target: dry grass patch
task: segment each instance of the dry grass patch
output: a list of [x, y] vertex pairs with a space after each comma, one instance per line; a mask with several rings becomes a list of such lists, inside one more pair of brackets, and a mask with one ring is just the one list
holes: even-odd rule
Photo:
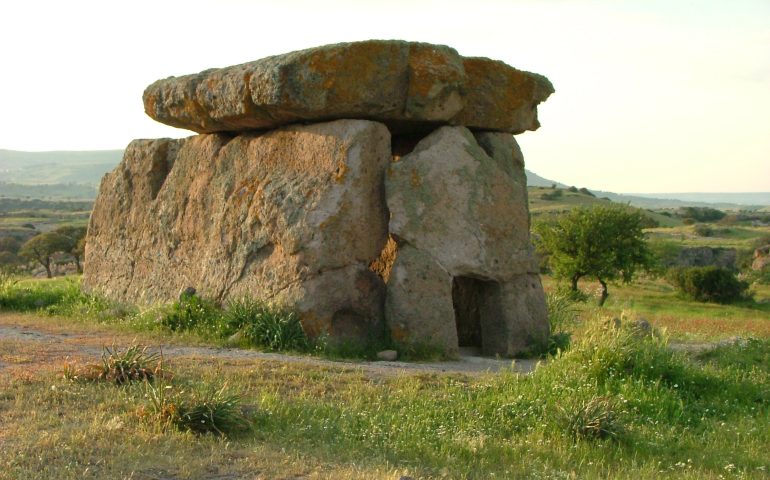
[[657, 315], [647, 317], [657, 328], [664, 328], [675, 338], [683, 340], [701, 340], [720, 339], [733, 336], [770, 338], [770, 319], [766, 318], [740, 319], [730, 319], [707, 317], [684, 319], [670, 315]]

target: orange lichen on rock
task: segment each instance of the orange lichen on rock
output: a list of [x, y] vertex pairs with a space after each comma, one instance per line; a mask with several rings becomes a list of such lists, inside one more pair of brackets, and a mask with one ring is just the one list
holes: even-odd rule
[[270, 57], [248, 63], [176, 78], [172, 77], [155, 82], [144, 91], [144, 103], [147, 114], [160, 122], [202, 133], [245, 131], [272, 128], [291, 123], [346, 118], [360, 118], [380, 121], [399, 130], [424, 130], [438, 124], [462, 125], [489, 130], [517, 132], [537, 128], [536, 117], [531, 110], [554, 90], [544, 77], [517, 70], [503, 63], [484, 59], [465, 59], [448, 46], [390, 40], [370, 40], [324, 46]]

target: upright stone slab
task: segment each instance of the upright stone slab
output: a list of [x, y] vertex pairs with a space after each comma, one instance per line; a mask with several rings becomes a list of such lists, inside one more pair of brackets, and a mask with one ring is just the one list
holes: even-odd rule
[[[515, 355], [547, 339], [548, 329], [544, 298], [530, 241], [523, 158], [513, 136], [486, 132], [474, 135], [464, 127], [442, 127], [419, 142], [413, 151], [391, 165], [386, 180], [387, 203], [391, 214], [390, 229], [399, 246], [387, 291], [386, 317], [393, 335], [412, 342], [437, 344], [450, 352], [456, 352], [459, 346], [479, 346], [485, 354]], [[424, 279], [411, 283], [420, 287], [409, 288], [393, 281], [400, 276], [407, 279]], [[446, 308], [433, 308], [429, 305], [453, 305], [453, 315], [447, 315]], [[456, 339], [448, 334], [432, 335], [447, 330], [457, 331]], [[411, 305], [415, 314], [410, 315], [405, 305]], [[423, 280], [430, 275], [432, 281]]]
[[390, 134], [383, 124], [362, 120], [343, 120], [306, 126], [294, 126], [262, 134], [200, 135], [180, 140], [137, 140], [130, 144], [120, 165], [103, 179], [89, 225], [83, 286], [117, 300], [146, 303], [173, 300], [184, 287], [193, 286], [202, 295], [220, 300], [248, 296], [287, 305], [299, 312], [305, 331], [313, 336], [322, 333], [366, 337], [382, 330], [383, 281], [368, 268], [387, 242], [387, 214], [384, 202], [383, 176], [390, 159]]

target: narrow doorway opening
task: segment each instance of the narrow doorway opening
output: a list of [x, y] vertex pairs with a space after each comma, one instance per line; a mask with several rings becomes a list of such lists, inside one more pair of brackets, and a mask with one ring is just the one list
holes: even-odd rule
[[482, 355], [487, 356], [504, 355], [507, 350], [506, 345], [507, 340], [505, 320], [505, 316], [500, 303], [501, 288], [499, 282], [464, 276], [453, 277], [452, 292], [453, 305], [458, 339], [458, 346], [462, 355]]
[[470, 277], [459, 276], [453, 278], [452, 295], [459, 347], [468, 353], [480, 354], [483, 346], [482, 315], [488, 284], [493, 283]]

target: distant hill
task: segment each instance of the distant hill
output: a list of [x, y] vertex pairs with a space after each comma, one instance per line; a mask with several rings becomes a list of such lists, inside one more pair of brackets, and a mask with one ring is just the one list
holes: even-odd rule
[[696, 202], [720, 205], [744, 205], [763, 206], [770, 205], [770, 192], [723, 193], [702, 193], [694, 192], [692, 193], [632, 193], [627, 195], [639, 197], [672, 200], [677, 200], [685, 202]]
[[[690, 206], [703, 206], [727, 210], [735, 210], [744, 209], [757, 210], [770, 205], [770, 192], [727, 193], [643, 193], [621, 194], [598, 190], [591, 190], [598, 198], [607, 198], [615, 202], [628, 203], [639, 208], [654, 209], [674, 208]], [[551, 187], [554, 183], [559, 188], [567, 188], [569, 185], [542, 177], [526, 169], [528, 187]]]
[[543, 187], [550, 187], [555, 184], [560, 188], [566, 188], [569, 186], [564, 184], [550, 180], [540, 176], [535, 173], [525, 169], [525, 172], [528, 186]]
[[89, 184], [59, 183], [53, 184], [27, 185], [15, 183], [0, 182], [0, 199], [5, 198], [25, 199], [62, 200], [92, 200], [96, 198], [97, 191], [97, 187]]
[[[26, 152], [0, 149], [0, 197], [59, 199], [94, 199], [102, 176], [113, 169], [121, 160], [124, 150], [77, 151]], [[752, 204], [751, 210], [770, 205], [770, 192], [752, 193], [713, 193], [627, 194], [591, 190], [597, 197], [610, 199], [615, 202], [627, 203], [644, 209], [675, 208], [685, 206], [707, 206], [723, 209], [742, 209]], [[525, 170], [529, 187], [550, 187], [555, 184], [558, 188], [566, 188], [570, 185], [542, 177], [531, 171]]]
[[25, 185], [76, 184], [98, 186], [103, 175], [113, 169], [122, 158], [123, 150], [78, 151], [27, 152], [8, 150], [0, 150], [0, 178], [4, 182]]
[[[530, 186], [528, 190], [529, 210], [533, 218], [548, 215], [565, 213], [576, 207], [587, 207], [613, 205], [618, 203], [605, 197], [592, 196], [578, 191], [574, 192], [566, 189], [553, 189], [546, 187]], [[655, 225], [667, 227], [682, 225], [681, 219], [671, 217], [631, 204], [631, 207], [639, 208], [644, 216], [654, 221]]]
[[[668, 195], [666, 194], [620, 194], [598, 190], [592, 192], [601, 197], [605, 197], [616, 202], [627, 203], [642, 208], [651, 208], [656, 209], [686, 207], [708, 207], [726, 210], [756, 210], [770, 204], [770, 193], [759, 193], [755, 194], [749, 193], [683, 194], [671, 194], [683, 196], [679, 198], [673, 198], [657, 197], [657, 195]], [[688, 195], [694, 199], [702, 195], [702, 200], [687, 200]], [[715, 201], [707, 201], [706, 198], [710, 198]], [[748, 202], [751, 198], [755, 201]], [[725, 199], [733, 199], [729, 202]]]

